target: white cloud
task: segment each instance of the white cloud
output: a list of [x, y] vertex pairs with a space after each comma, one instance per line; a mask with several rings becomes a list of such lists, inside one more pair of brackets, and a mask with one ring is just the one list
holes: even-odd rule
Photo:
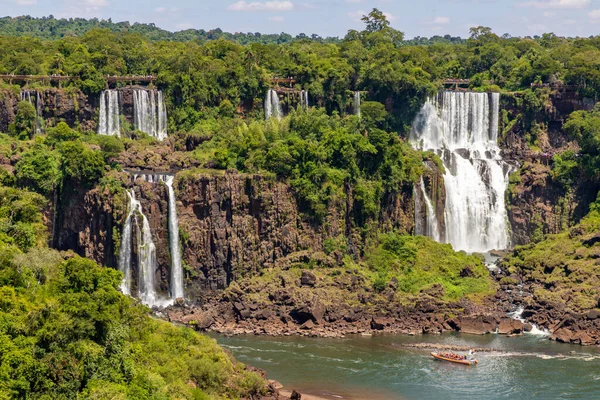
[[98, 8], [108, 6], [108, 4], [109, 4], [107, 0], [85, 0], [84, 3], [89, 6], [91, 7]]
[[16, 0], [16, 4], [19, 5], [26, 6], [35, 5], [37, 4], [37, 0]]
[[361, 10], [357, 10], [359, 11], [349, 12], [348, 15], [351, 19], [355, 21], [360, 22], [363, 16], [366, 15], [366, 12]]
[[274, 11], [278, 12], [287, 11], [291, 11], [295, 8], [291, 1], [271, 1], [261, 2], [257, 1], [253, 2], [247, 2], [242, 0], [237, 2], [230, 5], [227, 9], [231, 11]]
[[345, 0], [346, 3], [352, 3], [354, 4], [359, 3], [360, 3], [364, 0]]
[[591, 11], [588, 13], [588, 16], [592, 19], [596, 20], [600, 19], [600, 9], [596, 9]]
[[163, 13], [167, 10], [166, 9], [165, 7], [157, 7], [156, 9], [155, 7], [155, 12], [158, 13]]
[[269, 20], [274, 22], [281, 23], [285, 22], [285, 18], [282, 16], [271, 16], [273, 17], [269, 17]]
[[398, 19], [397, 18], [397, 17], [388, 12], [383, 12], [384, 16], [386, 17], [388, 21], [392, 22]]
[[529, 1], [517, 4], [521, 7], [532, 7], [542, 9], [574, 9], [586, 7], [590, 2], [590, 0], [536, 0], [532, 1]]
[[435, 17], [432, 22], [434, 24], [441, 25], [450, 23], [450, 19], [449, 17], [441, 16], [437, 16], [439, 17]]

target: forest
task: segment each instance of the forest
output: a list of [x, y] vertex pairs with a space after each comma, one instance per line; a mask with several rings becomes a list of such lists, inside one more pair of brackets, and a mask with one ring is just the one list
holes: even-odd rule
[[[265, 176], [290, 185], [308, 224], [323, 227], [330, 205], [345, 200], [347, 186], [353, 186], [353, 220], [366, 244], [359, 254], [344, 254], [344, 263], [357, 270], [364, 268], [375, 292], [380, 293], [393, 278], [403, 293], [417, 294], [437, 282], [447, 289], [446, 301], [493, 293], [496, 288], [479, 257], [459, 253], [425, 238], [407, 238], [405, 233], [378, 232], [376, 223], [384, 205], [396, 191], [411, 193], [414, 185], [424, 174], [424, 160], [444, 169], [438, 156], [413, 149], [406, 141], [413, 119], [427, 98], [444, 88], [444, 79], [468, 79], [468, 90], [498, 92], [515, 97], [530, 114], [545, 111], [549, 91], [565, 87], [595, 101], [600, 93], [600, 37], [566, 38], [549, 33], [533, 38], [500, 36], [487, 27], [473, 27], [467, 39], [444, 37], [406, 39], [376, 8], [364, 18], [365, 30], [348, 32], [344, 39], [309, 36], [242, 34], [197, 30], [170, 33], [154, 26], [94, 20], [18, 17], [0, 19], [0, 75], [54, 75], [74, 77], [60, 85], [62, 90], [95, 98], [106, 88], [105, 76], [155, 76], [152, 86], [163, 91], [168, 111], [169, 146], [175, 151], [187, 151], [182, 167], [194, 166], [203, 171], [233, 170]], [[52, 217], [49, 204], [69, 187], [99, 188], [105, 193], [125, 195], [118, 156], [159, 147], [157, 140], [122, 123], [122, 137], [96, 135], [94, 131], [58, 120], [36, 135], [36, 110], [29, 101], [19, 101], [14, 122], [0, 136], [0, 157], [11, 167], [0, 170], [0, 398], [68, 399], [73, 398], [237, 398], [265, 393], [264, 379], [229, 357], [212, 339], [149, 317], [150, 310], [118, 292], [121, 274], [72, 253], [53, 250], [48, 225]], [[600, 183], [600, 109], [572, 112], [564, 126], [564, 133], [577, 144], [578, 149], [553, 156], [552, 179], [568, 188], [582, 182]], [[290, 101], [286, 118], [265, 120], [262, 104], [274, 77], [294, 77], [293, 89], [308, 91], [312, 108], [305, 109]], [[507, 265], [522, 274], [535, 274], [525, 260], [543, 263], [557, 242], [576, 241], [566, 232], [548, 242], [518, 249]], [[22, 88], [9, 78], [0, 81], [0, 101], [9, 93], [18, 96]], [[597, 229], [598, 207], [592, 204], [592, 213], [583, 223], [585, 235]], [[351, 112], [356, 91], [362, 98], [360, 117]], [[29, 82], [26, 89], [47, 90], [49, 83]], [[538, 129], [527, 116], [521, 121], [526, 132]], [[589, 295], [576, 298], [583, 307], [590, 306]], [[331, 254], [346, 247], [330, 241]], [[431, 271], [434, 256], [444, 260]], [[463, 265], [470, 264], [469, 276], [463, 276]], [[564, 286], [571, 289], [574, 283], [565, 278]], [[544, 297], [557, 297], [544, 290]]]

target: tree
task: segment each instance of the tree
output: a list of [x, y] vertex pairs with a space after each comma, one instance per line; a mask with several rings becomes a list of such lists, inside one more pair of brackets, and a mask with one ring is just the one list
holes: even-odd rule
[[365, 23], [366, 27], [365, 30], [368, 32], [376, 32], [381, 31], [389, 27], [390, 23], [384, 13], [377, 9], [378, 8], [374, 8], [369, 14], [362, 17], [361, 20]]
[[32, 104], [27, 101], [20, 101], [17, 106], [17, 111], [15, 119], [15, 134], [18, 138], [23, 140], [33, 137], [35, 130], [36, 112], [35, 108]]

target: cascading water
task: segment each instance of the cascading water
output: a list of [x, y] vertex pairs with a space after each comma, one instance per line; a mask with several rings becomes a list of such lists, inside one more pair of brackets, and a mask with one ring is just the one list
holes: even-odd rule
[[416, 234], [428, 236], [437, 241], [441, 241], [441, 238], [437, 219], [435, 209], [432, 202], [427, 193], [424, 182], [422, 176], [419, 184], [422, 199], [426, 206], [426, 217], [424, 226], [420, 223], [416, 225], [419, 227], [420, 225], [420, 233], [418, 228]]
[[308, 91], [302, 90], [300, 94], [300, 103], [302, 108], [307, 109], [309, 108], [309, 102]]
[[494, 249], [506, 249], [510, 245], [504, 196], [508, 183], [508, 176], [512, 168], [502, 160], [497, 142], [499, 106], [499, 93], [443, 92], [434, 98], [428, 99], [416, 119], [409, 138], [414, 147], [435, 152], [441, 158], [445, 168], [444, 180], [446, 192], [446, 201], [444, 214], [446, 231], [444, 237], [457, 250], [464, 250], [470, 252], [484, 252]]
[[354, 99], [353, 104], [354, 110], [354, 114], [360, 117], [361, 115], [361, 93], [358, 91], [357, 90], [354, 94]]
[[121, 291], [127, 295], [131, 295], [131, 287], [132, 267], [131, 263], [132, 253], [132, 222], [134, 213], [137, 209], [138, 202], [135, 199], [135, 194], [132, 195], [128, 190], [127, 193], [129, 200], [129, 211], [125, 221], [121, 235], [121, 242], [119, 254], [119, 260], [118, 264], [119, 270], [123, 273], [124, 277], [121, 286]]
[[119, 106], [119, 93], [115, 90], [104, 90], [100, 96], [100, 107], [98, 129], [98, 134], [120, 136]]
[[276, 91], [271, 88], [267, 93], [264, 106], [265, 112], [265, 119], [269, 119], [274, 117], [280, 120], [282, 118], [283, 114], [282, 108], [279, 99], [279, 97]]
[[182, 263], [179, 234], [179, 225], [176, 206], [176, 199], [173, 187], [174, 180], [174, 176], [169, 174], [156, 174], [136, 173], [133, 175], [134, 181], [139, 177], [150, 183], [157, 183], [162, 182], [166, 184], [168, 195], [168, 221], [169, 243], [171, 258], [171, 265], [170, 288], [171, 299], [184, 298], [183, 272]]
[[41, 97], [39, 91], [35, 90], [35, 100], [31, 94], [32, 90], [22, 90], [20, 94], [21, 101], [26, 101], [33, 105], [35, 109], [35, 134], [42, 134], [44, 133], [42, 113], [42, 104]]
[[173, 187], [174, 176], [170, 175], [164, 176], [164, 181], [168, 189], [168, 208], [169, 238], [172, 264], [171, 267], [171, 296], [173, 299], [184, 298], [183, 283], [183, 276], [179, 235], [179, 226], [176, 205], [176, 199]]
[[167, 136], [167, 118], [166, 109], [162, 92], [154, 90], [133, 89], [134, 111], [134, 125], [135, 129], [146, 133], [160, 140], [164, 140]]

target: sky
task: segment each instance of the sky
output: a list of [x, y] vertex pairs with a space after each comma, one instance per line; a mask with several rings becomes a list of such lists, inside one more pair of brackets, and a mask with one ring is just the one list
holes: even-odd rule
[[166, 30], [175, 31], [191, 28], [208, 30], [218, 28], [231, 32], [289, 33], [293, 35], [301, 33], [343, 37], [349, 29], [362, 29], [361, 17], [375, 7], [383, 11], [391, 22], [392, 27], [404, 32], [407, 38], [449, 34], [455, 36], [468, 37], [470, 26], [487, 26], [500, 35], [507, 33], [513, 36], [531, 36], [549, 32], [562, 36], [587, 36], [600, 34], [600, 0], [0, 0], [0, 16], [30, 15], [37, 17], [52, 15], [58, 18], [76, 17], [110, 19], [114, 22], [122, 21], [152, 23]]

